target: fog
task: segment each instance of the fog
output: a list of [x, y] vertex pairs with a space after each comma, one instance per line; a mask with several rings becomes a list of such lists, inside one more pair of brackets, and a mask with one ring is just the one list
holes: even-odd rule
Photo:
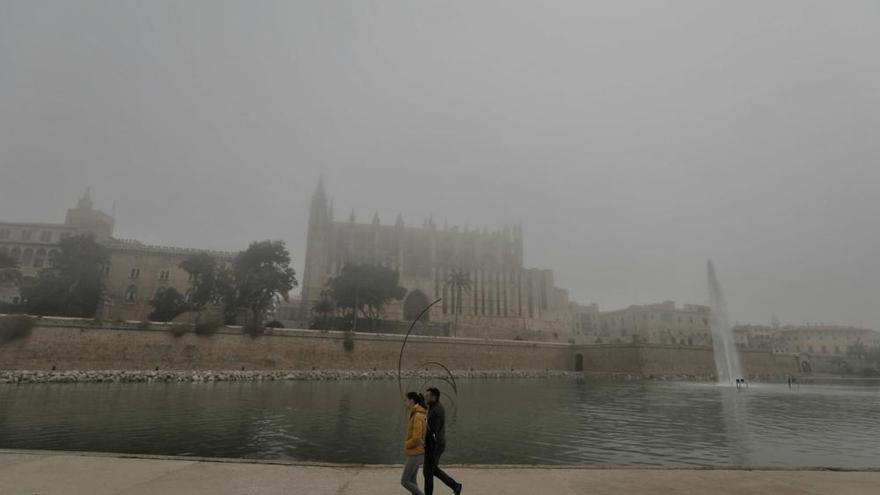
[[229, 2], [1, 1], [0, 21], [0, 220], [62, 222], [64, 213], [90, 185], [98, 207], [109, 212], [116, 203], [117, 236], [158, 244], [233, 250], [267, 237], [286, 240], [301, 275], [309, 198], [321, 173], [340, 219], [353, 209], [364, 222], [376, 212], [388, 224], [399, 211], [408, 225], [419, 225], [431, 214], [439, 224], [492, 228], [523, 223], [527, 265], [554, 269], [559, 286], [570, 289], [572, 299], [609, 309], [655, 301], [707, 302], [705, 259], [712, 257], [727, 296], [731, 321], [768, 323], [774, 313], [785, 323], [822, 322], [880, 327], [880, 225], [876, 219], [880, 204], [880, 5], [876, 2], [740, 1], [608, 2], [421, 2], [399, 1]]

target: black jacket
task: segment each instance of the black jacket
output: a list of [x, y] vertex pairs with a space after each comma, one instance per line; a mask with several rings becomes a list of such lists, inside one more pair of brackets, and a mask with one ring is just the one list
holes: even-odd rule
[[429, 406], [427, 418], [427, 424], [428, 428], [426, 436], [426, 447], [430, 449], [438, 447], [445, 447], [446, 442], [445, 433], [445, 411], [441, 403], [437, 402]]

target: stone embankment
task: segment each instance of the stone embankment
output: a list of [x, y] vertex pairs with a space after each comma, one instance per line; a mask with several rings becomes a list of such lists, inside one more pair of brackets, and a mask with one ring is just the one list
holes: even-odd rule
[[[304, 494], [375, 495], [404, 492], [400, 487], [400, 466], [309, 465], [280, 461], [258, 461], [177, 457], [146, 457], [0, 450], [0, 494], [78, 495], [231, 495], [252, 494], [273, 495]], [[564, 494], [616, 495], [693, 494], [734, 495], [773, 493], [791, 495], [876, 495], [880, 480], [880, 472], [787, 468], [734, 468], [725, 469], [698, 467], [646, 468], [594, 466], [451, 466], [451, 474], [464, 485], [464, 494], [500, 493], [505, 495]]]
[[[207, 371], [165, 370], [134, 371], [128, 370], [78, 371], [46, 371], [8, 370], [0, 372], [0, 384], [61, 383], [119, 383], [186, 382], [269, 381], [297, 380], [304, 381], [382, 380], [397, 379], [397, 370], [364, 371], [350, 370], [273, 370]], [[582, 373], [547, 370], [543, 371], [524, 370], [518, 371], [490, 371], [451, 371], [455, 378], [497, 379], [518, 378], [576, 378], [583, 377]], [[406, 370], [401, 373], [403, 378], [418, 378], [423, 379], [448, 377], [448, 375], [434, 371], [420, 371]]]

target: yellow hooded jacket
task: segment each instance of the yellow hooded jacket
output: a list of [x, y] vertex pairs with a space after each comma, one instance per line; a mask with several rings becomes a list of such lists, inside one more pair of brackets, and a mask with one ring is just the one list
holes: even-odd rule
[[407, 455], [420, 455], [424, 453], [424, 441], [427, 428], [426, 415], [426, 410], [419, 405], [415, 405], [410, 412], [407, 434], [404, 446]]

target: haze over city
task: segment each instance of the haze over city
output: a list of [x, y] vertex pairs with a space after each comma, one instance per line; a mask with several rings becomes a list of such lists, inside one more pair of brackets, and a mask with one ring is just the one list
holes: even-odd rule
[[419, 226], [430, 216], [440, 225], [493, 229], [520, 222], [524, 227], [526, 265], [551, 268], [574, 300], [608, 309], [666, 300], [706, 302], [705, 260], [714, 259], [734, 320], [767, 323], [775, 313], [783, 323], [823, 322], [878, 327], [880, 282], [878, 209], [880, 205], [880, 58], [879, 5], [875, 2], [781, 2], [569, 3], [496, 2], [416, 4], [408, 2], [185, 2], [4, 2], [0, 4], [0, 210], [6, 220], [57, 222], [90, 185], [98, 208], [109, 212], [116, 202], [116, 235], [164, 245], [239, 250], [255, 239], [282, 239], [288, 243], [298, 274], [302, 275], [309, 198], [322, 174], [340, 220], [352, 210], [366, 223], [376, 211], [387, 225], [400, 213], [407, 224]]

